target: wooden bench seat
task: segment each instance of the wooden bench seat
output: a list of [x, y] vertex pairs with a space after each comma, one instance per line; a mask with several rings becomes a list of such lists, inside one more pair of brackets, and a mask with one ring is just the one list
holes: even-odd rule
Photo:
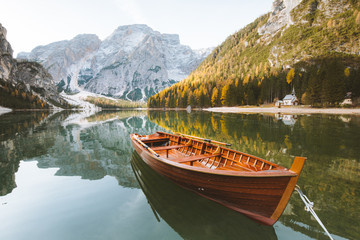
[[169, 146], [165, 146], [153, 147], [152, 149], [155, 151], [159, 151], [166, 150], [166, 157], [168, 157], [168, 151], [172, 149], [178, 149], [184, 147], [189, 147], [192, 145], [171, 145]]
[[179, 148], [189, 146], [187, 145], [171, 145], [169, 146], [165, 146], [153, 147], [152, 149], [155, 151], [168, 150], [173, 149], [177, 149]]
[[161, 142], [165, 142], [169, 141], [169, 138], [165, 137], [160, 137], [156, 138], [152, 138], [144, 139], [140, 139], [142, 142], [146, 144], [146, 143]]
[[208, 158], [217, 157], [221, 156], [221, 154], [205, 154], [201, 155], [197, 155], [188, 157], [179, 158], [175, 159], [171, 159], [172, 161], [180, 163], [189, 162], [200, 160]]

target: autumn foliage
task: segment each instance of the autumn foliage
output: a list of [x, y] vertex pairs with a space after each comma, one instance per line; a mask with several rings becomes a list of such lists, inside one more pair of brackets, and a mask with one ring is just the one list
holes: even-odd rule
[[[360, 56], [355, 53], [360, 51], [360, 35], [359, 12], [360, 4], [354, 3], [354, 8], [325, 21], [321, 16], [310, 14], [307, 20], [290, 26], [283, 31], [276, 34], [269, 40], [259, 34], [258, 29], [266, 23], [269, 18], [269, 14], [263, 16], [236, 33], [230, 36], [207, 57], [196, 70], [183, 80], [149, 98], [148, 107], [167, 107], [171, 108], [191, 106], [196, 107], [207, 107], [245, 105], [257, 105], [267, 103], [273, 103], [275, 99], [281, 99], [295, 88], [295, 92], [302, 104], [310, 104], [316, 106], [336, 106], [343, 100], [347, 93], [351, 92], [353, 98], [360, 98]], [[299, 7], [307, 8], [309, 6], [300, 4]]]
[[14, 86], [11, 84], [0, 79], [0, 105], [5, 107], [17, 109], [48, 109], [49, 107], [48, 103], [44, 100], [42, 99], [36, 94], [26, 90], [21, 86]]

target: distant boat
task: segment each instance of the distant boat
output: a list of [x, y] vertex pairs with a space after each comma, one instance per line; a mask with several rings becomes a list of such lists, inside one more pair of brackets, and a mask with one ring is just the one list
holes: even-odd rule
[[229, 144], [207, 139], [181, 134], [173, 134], [161, 132], [157, 132], [151, 135], [130, 134], [133, 146], [144, 162], [156, 171], [170, 179], [179, 185], [200, 195], [230, 208], [266, 225], [273, 225], [281, 215], [287, 204], [294, 189], [306, 159], [302, 157], [295, 157], [294, 161], [290, 170], [271, 162], [245, 153], [227, 148]]

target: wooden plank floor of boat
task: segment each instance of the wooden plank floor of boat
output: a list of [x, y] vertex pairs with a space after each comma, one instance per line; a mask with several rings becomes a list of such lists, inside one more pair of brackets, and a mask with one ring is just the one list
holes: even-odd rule
[[[172, 149], [170, 150], [168, 150], [168, 158], [167, 155], [167, 150], [162, 150], [156, 151], [160, 156], [161, 157], [170, 160], [174, 159], [185, 158], [189, 157], [190, 156], [185, 156], [184, 153], [179, 152], [178, 150]], [[230, 166], [224, 166], [218, 167], [215, 169], [221, 170], [240, 171], [252, 172], [253, 170], [248, 168], [245, 164], [241, 164], [244, 166], [232, 164], [234, 165]], [[211, 167], [205, 165], [198, 161], [193, 161], [192, 163], [194, 167], [209, 168]], [[190, 164], [190, 162], [185, 162], [181, 164], [191, 165]], [[217, 166], [217, 162], [213, 165]], [[211, 163], [212, 163], [213, 160], [211, 158]], [[212, 164], [207, 164], [207, 165], [211, 165]]]

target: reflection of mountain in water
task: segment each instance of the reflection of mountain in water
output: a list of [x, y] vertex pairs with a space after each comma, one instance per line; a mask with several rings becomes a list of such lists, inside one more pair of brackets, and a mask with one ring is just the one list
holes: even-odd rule
[[14, 119], [18, 119], [17, 126], [30, 126], [18, 132], [14, 130], [12, 137], [7, 135], [8, 138], [3, 140], [0, 145], [0, 150], [1, 156], [0, 167], [1, 179], [0, 184], [1, 196], [11, 192], [16, 187], [14, 175], [18, 168], [19, 160], [32, 161], [37, 161], [40, 168], [60, 168], [55, 175], [64, 176], [80, 176], [84, 179], [88, 179], [93, 180], [102, 178], [107, 175], [116, 177], [120, 185], [127, 187], [138, 187], [129, 163], [132, 151], [132, 147], [129, 134], [133, 132], [146, 133], [150, 133], [159, 129], [155, 124], [149, 122], [143, 112], [132, 112], [104, 113], [100, 113], [85, 119], [80, 118], [75, 120], [73, 116], [82, 116], [78, 113], [74, 113], [69, 116], [69, 113], [58, 114], [49, 118], [45, 116], [41, 119], [42, 123], [37, 125], [22, 122], [28, 121], [29, 115], [25, 113], [21, 115], [7, 116], [6, 121], [2, 117], [0, 119], [11, 125]]
[[154, 214], [159, 214], [179, 235], [185, 239], [277, 239], [275, 232], [273, 227], [265, 226], [253, 221], [241, 214], [226, 208], [214, 202], [199, 196], [178, 186], [174, 183], [157, 173], [145, 164], [137, 153], [134, 151], [131, 162], [135, 174], [143, 191], [149, 202], [150, 207], [155, 211]]
[[[360, 118], [355, 116], [348, 117], [329, 115], [298, 116], [294, 125], [290, 127], [269, 115], [247, 115], [208, 113], [195, 111], [190, 114], [184, 112], [149, 112], [150, 122], [144, 112], [100, 112], [85, 119], [81, 113], [64, 112], [51, 115], [44, 112], [17, 112], [0, 115], [0, 195], [6, 195], [16, 187], [15, 176], [19, 166], [19, 161], [36, 161], [41, 168], [58, 167], [57, 175], [80, 176], [85, 179], [98, 179], [108, 175], [116, 177], [120, 185], [127, 187], [137, 187], [138, 185], [129, 163], [131, 158], [132, 148], [128, 133], [137, 132], [145, 135], [164, 128], [177, 132], [209, 138], [233, 144], [233, 148], [267, 159], [288, 167], [295, 155], [299, 155], [309, 157], [298, 183], [310, 199], [315, 202], [315, 210], [330, 232], [351, 239], [360, 239], [358, 228], [356, 223], [360, 222], [360, 194], [359, 190], [360, 174], [360, 134]], [[280, 221], [285, 225], [316, 239], [326, 239], [311, 215], [303, 210], [304, 205], [298, 196], [294, 193]], [[169, 224], [187, 237], [185, 227], [173, 226], [170, 219]], [[168, 221], [169, 215], [158, 210], [159, 214]], [[181, 211], [176, 215], [180, 217]]]
[[[186, 134], [232, 143], [232, 148], [261, 157], [287, 167], [291, 166], [294, 156], [304, 156], [308, 158], [298, 183], [307, 195], [315, 204], [317, 213], [330, 232], [342, 236], [346, 229], [346, 236], [355, 239], [360, 239], [360, 233], [357, 228], [356, 224], [348, 224], [360, 222], [359, 208], [360, 200], [359, 184], [360, 180], [360, 144], [360, 118], [355, 116], [349, 116], [345, 122], [341, 116], [325, 115], [297, 116], [297, 120], [290, 126], [270, 115], [253, 114], [249, 115], [241, 114], [224, 114], [201, 112], [190, 113], [182, 112], [151, 111], [148, 118], [157, 124], [174, 132], [181, 132]], [[318, 239], [326, 238], [325, 234], [308, 229], [319, 229], [318, 223], [313, 219], [309, 213], [304, 211], [304, 204], [295, 193], [289, 201], [289, 205], [279, 221], [290, 227], [311, 237]]]
[[12, 112], [0, 116], [0, 196], [8, 194], [16, 187], [15, 178], [15, 173], [17, 172], [19, 165], [19, 161], [23, 159], [40, 155], [46, 153], [47, 148], [53, 144], [52, 138], [48, 138], [49, 134], [43, 130], [52, 125], [56, 122], [57, 124], [69, 114], [66, 111], [61, 114], [50, 114], [47, 112]]
[[130, 157], [133, 150], [129, 136], [133, 132], [155, 131], [155, 124], [148, 124], [145, 116], [139, 116], [115, 120], [96, 125], [83, 129], [79, 126], [74, 124], [66, 126], [56, 138], [55, 143], [52, 147], [48, 149], [47, 154], [37, 159], [39, 167], [43, 168], [58, 167], [59, 169], [56, 174], [62, 176], [80, 176], [85, 179], [95, 180], [100, 179], [107, 175], [116, 177], [120, 185], [128, 187], [137, 187], [130, 165]]

